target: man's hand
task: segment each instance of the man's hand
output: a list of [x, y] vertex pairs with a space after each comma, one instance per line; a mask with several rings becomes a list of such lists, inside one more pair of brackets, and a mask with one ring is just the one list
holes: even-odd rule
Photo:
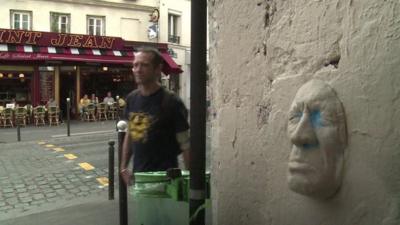
[[129, 186], [134, 184], [134, 176], [132, 176], [132, 172], [129, 170], [125, 168], [120, 170], [120, 174], [125, 184]]

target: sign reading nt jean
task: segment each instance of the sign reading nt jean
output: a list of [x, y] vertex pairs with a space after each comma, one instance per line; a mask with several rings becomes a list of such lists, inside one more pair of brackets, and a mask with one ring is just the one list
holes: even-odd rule
[[55, 33], [34, 31], [18, 30], [4, 29], [0, 29], [0, 43], [7, 44], [22, 44], [37, 46], [67, 47], [76, 48], [86, 48], [109, 49], [120, 50], [124, 48], [124, 43], [123, 39], [118, 37], [98, 36], [77, 34]]

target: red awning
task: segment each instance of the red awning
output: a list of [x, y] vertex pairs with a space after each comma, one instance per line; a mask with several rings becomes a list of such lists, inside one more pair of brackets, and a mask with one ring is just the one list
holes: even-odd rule
[[[96, 49], [68, 48], [41, 47], [22, 45], [12, 45], [0, 44], [0, 61], [42, 61], [55, 62], [53, 61], [70, 62], [83, 62], [90, 63], [113, 64], [122, 64], [128, 66], [132, 64], [134, 57], [133, 51], [108, 50]], [[164, 74], [178, 74], [183, 72], [177, 64], [173, 60], [168, 53], [164, 52], [163, 51], [162, 56], [165, 62], [163, 69]]]
[[165, 61], [163, 69], [163, 72], [167, 74], [179, 74], [183, 72], [183, 71], [175, 62], [167, 52], [163, 52], [161, 53], [164, 60]]
[[99, 63], [110, 64], [131, 64], [134, 57], [126, 57], [106, 56], [84, 55], [59, 54], [39, 53], [29, 53], [7, 52], [0, 52], [0, 60], [13, 61], [62, 61], [85, 62]]

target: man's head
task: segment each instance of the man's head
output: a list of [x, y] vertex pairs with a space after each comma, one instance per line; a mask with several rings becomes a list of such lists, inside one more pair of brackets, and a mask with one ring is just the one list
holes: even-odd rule
[[112, 96], [111, 91], [108, 91], [107, 93], [107, 97], [111, 97]]
[[302, 86], [298, 91], [294, 99], [289, 112], [288, 131], [288, 135], [292, 144], [292, 150], [289, 158], [288, 173], [288, 183], [291, 190], [301, 194], [319, 198], [326, 198], [331, 196], [336, 193], [341, 184], [342, 176], [344, 150], [347, 145], [347, 135], [345, 113], [342, 105], [335, 92], [330, 86], [323, 82], [318, 80], [311, 80]]
[[151, 83], [156, 83], [160, 79], [163, 59], [160, 52], [157, 49], [149, 47], [144, 47], [139, 49], [135, 55], [135, 58], [133, 62], [133, 66], [132, 70], [134, 74], [136, 83], [140, 85], [145, 85]]

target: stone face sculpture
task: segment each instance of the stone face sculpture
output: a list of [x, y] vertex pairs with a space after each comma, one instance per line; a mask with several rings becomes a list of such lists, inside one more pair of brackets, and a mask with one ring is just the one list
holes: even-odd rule
[[332, 196], [338, 191], [342, 180], [344, 151], [347, 145], [347, 132], [345, 114], [343, 106], [335, 92], [329, 85], [322, 81], [318, 80], [311, 80], [302, 86], [298, 91], [292, 103], [289, 114], [288, 129], [288, 135], [292, 144], [292, 147], [289, 159], [287, 180], [290, 189], [294, 192], [316, 198], [327, 198]]

